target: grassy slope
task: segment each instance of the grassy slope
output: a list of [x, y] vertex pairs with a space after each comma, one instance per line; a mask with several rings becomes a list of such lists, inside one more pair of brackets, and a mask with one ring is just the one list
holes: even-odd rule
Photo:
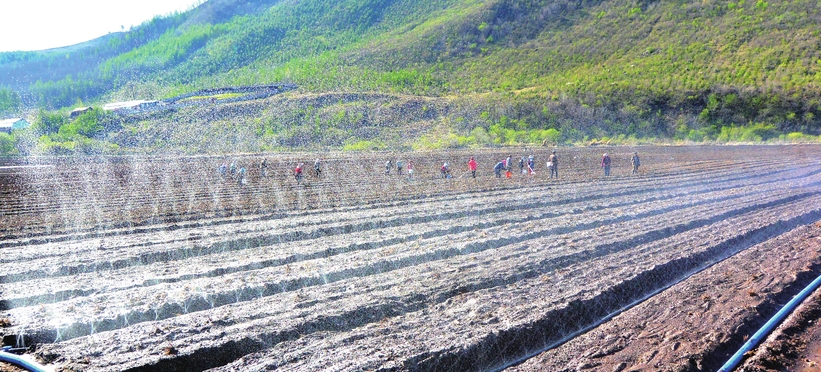
[[[377, 91], [429, 95], [462, 95], [487, 92], [517, 92], [519, 97], [556, 100], [566, 96], [584, 105], [604, 107], [636, 121], [649, 120], [660, 111], [668, 124], [652, 134], [671, 134], [675, 118], [688, 114], [692, 125], [770, 123], [785, 129], [817, 130], [821, 76], [819, 58], [819, 4], [804, 0], [780, 3], [659, 1], [638, 5], [631, 1], [574, 2], [560, 1], [454, 1], [416, 3], [347, 1], [330, 4], [320, 2], [280, 3], [261, 17], [249, 18], [211, 42], [190, 61], [182, 63], [166, 77], [185, 76], [185, 71], [209, 71], [215, 75], [204, 77], [193, 76], [181, 83], [196, 85], [243, 84], [289, 80], [309, 91]], [[230, 51], [218, 47], [245, 43], [259, 50], [248, 55], [261, 57], [232, 65]], [[272, 49], [253, 43], [251, 35], [273, 34]]]
[[[785, 2], [704, 0], [699, 2], [676, 0], [647, 1], [491, 0], [436, 0], [412, 2], [365, 0], [286, 0], [269, 2], [266, 11], [244, 9], [245, 16], [205, 17], [203, 7], [180, 17], [179, 26], [168, 28], [163, 34], [103, 63], [89, 85], [103, 84], [107, 99], [158, 98], [206, 87], [269, 83], [287, 81], [300, 85], [303, 92], [378, 92], [442, 97], [439, 104], [452, 107], [435, 120], [439, 131], [467, 134], [476, 128], [512, 130], [560, 129], [566, 139], [624, 134], [660, 136], [716, 135], [719, 126], [758, 123], [773, 125], [781, 131], [801, 130], [816, 133], [819, 129], [819, 85], [821, 78], [820, 4], [807, 0]], [[330, 145], [357, 139], [355, 130], [316, 140]], [[312, 123], [288, 120], [287, 130]], [[73, 88], [84, 84], [75, 80], [61, 85]], [[210, 13], [221, 4], [213, 0]], [[300, 144], [287, 139], [280, 145]], [[62, 92], [59, 83], [50, 91]], [[257, 112], [256, 121], [267, 120]], [[346, 111], [344, 104], [333, 111]]]
[[[566, 3], [557, 1], [511, 10], [496, 4], [484, 8], [444, 30], [424, 30], [411, 32], [405, 39], [420, 40], [416, 45], [386, 42], [381, 45], [398, 45], [391, 50], [375, 52], [382, 55], [423, 55], [421, 66], [447, 82], [448, 90], [460, 92], [493, 91], [501, 92], [526, 91], [528, 95], [553, 99], [569, 96], [585, 104], [646, 112], [661, 111], [682, 111], [694, 115], [703, 114], [704, 121], [743, 124], [753, 121], [766, 121], [788, 127], [818, 128], [819, 90], [821, 83], [821, 40], [817, 26], [821, 9], [817, 2], [807, 1], [746, 3], [665, 1], [654, 2], [641, 7], [630, 1], [614, 0], [575, 9]], [[532, 25], [537, 31], [517, 29], [518, 24]], [[422, 49], [438, 51], [437, 56], [425, 56]], [[427, 43], [437, 34], [446, 42]], [[435, 59], [445, 63], [423, 63]]]

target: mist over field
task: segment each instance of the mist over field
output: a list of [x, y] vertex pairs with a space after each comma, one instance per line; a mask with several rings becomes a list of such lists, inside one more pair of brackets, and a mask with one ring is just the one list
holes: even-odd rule
[[[635, 147], [479, 150], [423, 152], [237, 154], [213, 156], [44, 157], [0, 166], [4, 198], [2, 220], [4, 264], [0, 270], [4, 343], [33, 352], [41, 362], [87, 371], [156, 370], [354, 370], [387, 368], [405, 370], [497, 370], [528, 362], [515, 368], [536, 370], [578, 365], [665, 365], [686, 371], [692, 363], [714, 371], [754, 325], [776, 310], [765, 305], [792, 295], [821, 265], [817, 221], [821, 220], [818, 146], [769, 145], [765, 146]], [[661, 353], [641, 357], [647, 348], [625, 346], [650, 340]], [[495, 175], [494, 165], [512, 155], [508, 174]], [[613, 159], [609, 176], [599, 166], [604, 152]], [[520, 173], [517, 158], [532, 155], [534, 161]], [[555, 154], [558, 178], [547, 169], [548, 156]], [[701, 313], [698, 323], [675, 314]], [[606, 334], [601, 337], [582, 337], [589, 329]], [[471, 157], [478, 163], [474, 177], [467, 164]], [[642, 161], [634, 173], [631, 158], [637, 154]], [[614, 334], [607, 327], [633, 330]], [[292, 170], [304, 163], [300, 178]]]

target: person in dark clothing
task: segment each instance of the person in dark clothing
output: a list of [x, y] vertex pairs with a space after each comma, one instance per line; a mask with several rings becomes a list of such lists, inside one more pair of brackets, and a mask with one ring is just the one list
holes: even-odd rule
[[267, 159], [263, 159], [260, 164], [260, 167], [259, 165], [261, 175], [264, 177], [267, 175]]
[[505, 163], [507, 163], [505, 161], [501, 161], [497, 163], [493, 169], [494, 169], [494, 172], [497, 178], [500, 178], [502, 173], [502, 171], [506, 169]]
[[611, 159], [607, 153], [605, 153], [602, 158], [601, 165], [601, 166], [604, 170], [604, 175], [609, 177], [610, 173], [611, 163]]
[[528, 158], [527, 162], [528, 170], [528, 174], [531, 175], [535, 174], [535, 160], [533, 155], [530, 155]]
[[637, 174], [640, 165], [640, 161], [639, 157], [635, 151], [632, 157], [631, 156], [632, 174]]
[[550, 171], [550, 178], [554, 177], [558, 178], [558, 158], [555, 150], [553, 150], [548, 160], [548, 167]]
[[316, 159], [314, 165], [314, 169], [316, 177], [319, 178], [321, 175], [321, 164], [320, 159]]

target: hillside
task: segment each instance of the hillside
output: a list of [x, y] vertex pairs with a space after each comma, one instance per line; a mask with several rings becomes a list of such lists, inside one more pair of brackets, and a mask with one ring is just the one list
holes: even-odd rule
[[[0, 110], [7, 116], [32, 107], [59, 110], [84, 104], [133, 99], [161, 99], [205, 88], [290, 82], [300, 87], [292, 105], [303, 105], [303, 94], [372, 94], [435, 100], [452, 108], [426, 120], [430, 136], [454, 139], [434, 146], [579, 141], [586, 138], [647, 137], [686, 140], [765, 140], [797, 132], [816, 136], [820, 131], [821, 75], [821, 4], [807, 0], [786, 2], [746, 1], [687, 1], [439, 0], [408, 2], [365, 0], [243, 1], [211, 0], [187, 12], [156, 19], [123, 34], [115, 34], [78, 46], [42, 52], [0, 53]], [[398, 142], [387, 132], [371, 136], [387, 146], [432, 145], [424, 136]], [[347, 131], [342, 138], [318, 140], [334, 147], [369, 139]], [[108, 141], [122, 133], [106, 133], [93, 139]], [[176, 119], [172, 112], [161, 120], [149, 121], [145, 126]], [[362, 115], [392, 110], [375, 105]], [[239, 121], [259, 121], [265, 118], [250, 114]], [[297, 120], [293, 126], [304, 127], [313, 124]], [[246, 150], [262, 150], [266, 146], [254, 146]], [[489, 139], [477, 140], [485, 131]], [[795, 133], [790, 138], [809, 138]]]

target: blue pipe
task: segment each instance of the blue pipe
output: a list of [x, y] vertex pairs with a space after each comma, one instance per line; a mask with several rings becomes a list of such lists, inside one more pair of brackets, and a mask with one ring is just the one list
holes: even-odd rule
[[46, 372], [50, 371], [50, 370], [41, 365], [12, 353], [6, 352], [11, 347], [4, 347], [0, 353], [0, 361], [10, 363], [15, 365], [28, 371], [35, 372]]
[[754, 347], [767, 335], [782, 322], [785, 317], [789, 314], [814, 291], [821, 285], [821, 276], [819, 276], [791, 300], [754, 334], [717, 372], [731, 372], [740, 363], [745, 353]]

